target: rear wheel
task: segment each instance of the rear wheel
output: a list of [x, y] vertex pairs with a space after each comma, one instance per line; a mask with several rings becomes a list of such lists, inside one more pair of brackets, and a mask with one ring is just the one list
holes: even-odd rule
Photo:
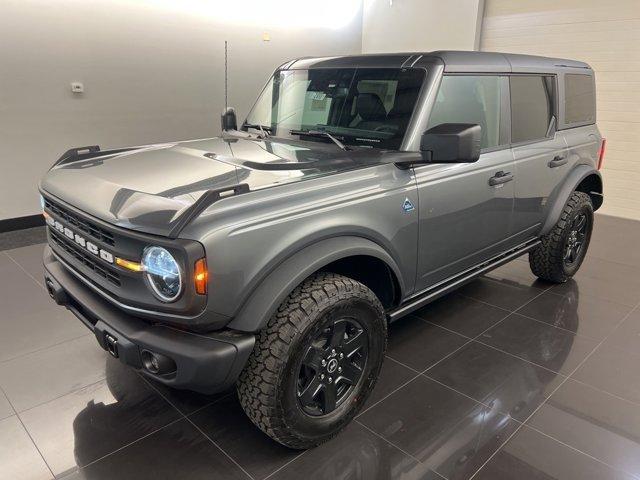
[[573, 192], [566, 204], [559, 220], [550, 232], [541, 238], [542, 244], [530, 252], [529, 261], [532, 272], [539, 278], [556, 283], [564, 283], [576, 273], [584, 260], [590, 241], [593, 224], [593, 206], [589, 195], [582, 192]]
[[366, 286], [352, 279], [332, 273], [321, 273], [309, 278], [289, 295], [261, 333], [247, 365], [241, 375], [238, 384], [240, 402], [250, 419], [269, 436], [288, 447], [300, 449], [313, 447], [335, 436], [360, 410], [374, 386], [381, 366], [386, 345], [386, 321], [383, 308], [375, 295]]

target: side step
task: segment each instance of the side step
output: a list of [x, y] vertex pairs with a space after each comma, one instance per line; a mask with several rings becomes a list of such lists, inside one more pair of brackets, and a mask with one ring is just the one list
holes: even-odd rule
[[535, 239], [510, 250], [476, 266], [466, 270], [459, 274], [451, 278], [437, 284], [411, 297], [398, 307], [386, 313], [391, 323], [439, 298], [471, 281], [485, 273], [511, 261], [537, 247], [542, 242], [538, 239]]

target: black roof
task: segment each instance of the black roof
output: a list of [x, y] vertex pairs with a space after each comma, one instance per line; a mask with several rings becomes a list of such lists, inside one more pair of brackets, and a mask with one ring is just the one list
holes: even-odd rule
[[444, 72], [485, 72], [508, 73], [555, 73], [562, 71], [581, 69], [591, 69], [587, 63], [574, 60], [506, 53], [469, 51], [436, 51], [432, 52], [415, 52], [374, 54], [328, 57], [308, 57], [296, 59], [285, 63], [279, 68], [286, 69], [332, 68], [359, 67], [363, 68], [382, 67], [412, 67], [426, 66], [433, 63], [444, 65]]

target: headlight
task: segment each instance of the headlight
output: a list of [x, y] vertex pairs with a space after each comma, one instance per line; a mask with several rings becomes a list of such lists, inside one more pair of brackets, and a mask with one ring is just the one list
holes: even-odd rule
[[182, 291], [182, 274], [179, 265], [169, 251], [161, 247], [153, 246], [146, 248], [143, 254], [142, 261], [142, 266], [149, 284], [155, 296], [163, 302], [173, 302], [178, 298]]

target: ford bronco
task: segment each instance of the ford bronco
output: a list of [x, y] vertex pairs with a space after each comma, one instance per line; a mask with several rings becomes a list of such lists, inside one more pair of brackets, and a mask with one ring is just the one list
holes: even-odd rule
[[336, 435], [362, 408], [375, 384], [383, 361], [388, 325], [488, 271], [527, 253], [533, 274], [549, 282], [565, 282], [578, 270], [588, 248], [595, 212], [603, 202], [600, 169], [606, 144], [595, 125], [595, 74], [587, 64], [569, 60], [483, 52], [434, 52], [297, 59], [277, 67], [240, 128], [233, 109], [224, 110], [221, 137], [107, 150], [94, 146], [69, 149], [42, 179], [40, 190], [49, 239], [44, 255], [46, 287], [53, 299], [73, 312], [91, 331], [102, 348], [147, 376], [169, 386], [209, 393], [237, 386], [238, 399], [251, 420], [276, 441], [293, 448], [310, 448]]

